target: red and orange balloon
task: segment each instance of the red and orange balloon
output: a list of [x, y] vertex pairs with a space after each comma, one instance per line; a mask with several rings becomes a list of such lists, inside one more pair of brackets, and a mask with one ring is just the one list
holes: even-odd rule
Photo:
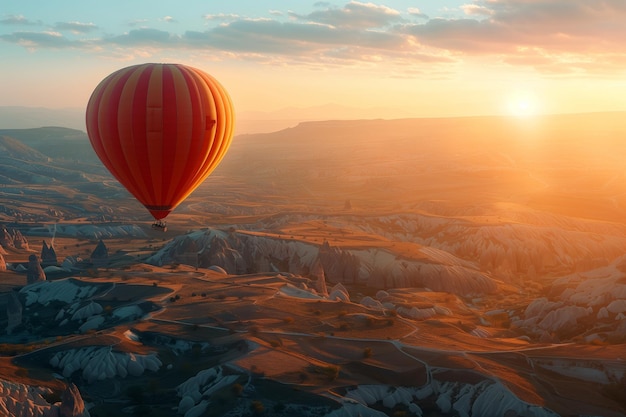
[[234, 125], [234, 109], [228, 94], [218, 81], [201, 70], [180, 64], [166, 64], [148, 63], [120, 69], [102, 80], [92, 94], [86, 109], [86, 122], [87, 132], [95, 152], [109, 171], [132, 195], [148, 209], [156, 220], [163, 219], [206, 179], [222, 160], [232, 140]]

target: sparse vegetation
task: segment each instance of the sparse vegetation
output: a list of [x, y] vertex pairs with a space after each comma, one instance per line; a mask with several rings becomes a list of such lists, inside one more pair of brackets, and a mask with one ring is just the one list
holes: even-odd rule
[[15, 344], [8, 344], [0, 344], [0, 356], [14, 356], [30, 352], [37, 347], [33, 345]]
[[243, 393], [243, 389], [244, 389], [242, 385], [238, 383], [236, 383], [232, 385], [231, 389], [233, 393], [235, 396], [239, 396]]
[[257, 400], [255, 400], [251, 402], [251, 411], [252, 411], [254, 415], [262, 415], [265, 410], [265, 408], [262, 402]]
[[277, 348], [281, 346], [282, 344], [280, 340], [281, 339], [271, 339], [269, 343], [270, 343], [270, 346], [274, 347], [272, 348]]
[[322, 371], [330, 381], [333, 381], [337, 379], [340, 373], [340, 367], [336, 365], [329, 365], [322, 368]]
[[363, 356], [365, 358], [371, 358], [373, 353], [371, 347], [366, 347], [365, 349], [364, 347]]

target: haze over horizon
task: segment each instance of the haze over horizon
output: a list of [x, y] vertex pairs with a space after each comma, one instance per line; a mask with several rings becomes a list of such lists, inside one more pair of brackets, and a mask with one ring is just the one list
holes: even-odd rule
[[177, 62], [201, 68], [220, 79], [230, 93], [238, 113], [274, 118], [274, 114], [288, 108], [311, 109], [310, 119], [329, 119], [334, 113], [329, 103], [354, 110], [354, 118], [435, 117], [486, 115], [527, 115], [547, 113], [569, 113], [626, 110], [626, 85], [623, 66], [626, 51], [623, 43], [626, 8], [617, 0], [590, 3], [582, 0], [537, 1], [519, 0], [440, 1], [436, 2], [391, 0], [384, 2], [335, 1], [284, 5], [276, 1], [257, 2], [241, 1], [206, 5], [199, 1], [187, 2], [185, 9], [166, 2], [155, 4], [143, 1], [122, 5], [120, 1], [89, 5], [74, 1], [64, 2], [65, 7], [41, 2], [5, 4], [0, 15], [0, 46], [4, 59], [2, 75], [10, 81], [0, 85], [0, 106], [42, 107], [55, 109], [84, 107], [97, 82], [118, 68], [145, 62]]

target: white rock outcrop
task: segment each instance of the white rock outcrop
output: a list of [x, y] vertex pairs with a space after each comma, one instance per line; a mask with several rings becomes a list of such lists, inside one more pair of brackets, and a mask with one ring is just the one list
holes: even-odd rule
[[332, 301], [339, 301], [350, 302], [350, 298], [348, 290], [340, 283], [338, 283], [334, 286], [333, 286], [329, 294], [328, 299]]
[[[323, 271], [324, 281], [347, 283], [356, 283], [375, 288], [429, 288], [435, 291], [449, 292], [464, 296], [478, 295], [494, 292], [497, 288], [496, 281], [482, 272], [478, 265], [440, 249], [424, 247], [416, 258], [399, 261], [396, 255], [390, 251], [374, 249], [358, 250], [335, 247], [326, 242], [321, 245], [300, 241], [253, 235], [240, 232], [230, 234], [224, 231], [209, 229], [193, 232], [177, 237], [147, 259], [147, 263], [160, 266], [173, 262], [186, 263], [193, 266], [210, 267], [218, 265], [230, 274], [239, 274], [251, 269], [261, 272], [287, 272], [297, 274], [311, 274], [318, 270]], [[283, 270], [279, 270], [275, 259], [280, 259]], [[317, 293], [325, 294], [323, 288]]]
[[97, 292], [98, 286], [86, 284], [82, 285], [71, 279], [62, 279], [64, 280], [46, 281], [42, 281], [23, 287], [20, 291], [26, 298], [25, 304], [27, 307], [35, 303], [45, 305], [52, 301], [60, 301], [69, 304], [75, 301], [91, 297]]
[[84, 403], [76, 386], [71, 383], [62, 396], [62, 402], [51, 404], [44, 398], [52, 392], [49, 388], [25, 385], [21, 383], [3, 380], [0, 379], [0, 416], [15, 417], [89, 417], [89, 413], [85, 408]]
[[224, 375], [222, 366], [212, 367], [201, 371], [178, 386], [177, 391], [178, 395], [181, 399], [179, 403], [178, 412], [186, 417], [196, 417], [202, 415], [208, 405], [208, 400], [212, 393], [223, 387], [233, 384], [241, 376], [237, 375]]
[[90, 303], [80, 308], [72, 315], [71, 320], [84, 320], [92, 316], [102, 313], [103, 309], [100, 304], [94, 302], [90, 302]]
[[134, 376], [140, 376], [146, 371], [156, 372], [161, 368], [162, 364], [156, 354], [141, 355], [123, 352], [115, 352], [109, 347], [93, 346], [89, 347], [58, 352], [51, 358], [49, 362], [52, 367], [61, 369], [62, 375], [67, 378], [77, 371], [82, 371], [83, 378], [89, 383], [119, 377], [124, 378], [129, 375]]
[[499, 417], [507, 415], [513, 415], [541, 417], [559, 417], [549, 409], [523, 402], [501, 383], [487, 379], [476, 384], [456, 382], [444, 382], [432, 379], [430, 383], [422, 387], [397, 387], [386, 385], [360, 385], [348, 391], [345, 397], [368, 408], [358, 410], [360, 414], [348, 414], [349, 407], [344, 407], [348, 410], [332, 412], [329, 416], [378, 416], [377, 411], [367, 407], [374, 404], [380, 403], [386, 408], [391, 409], [400, 404], [406, 406], [413, 415], [422, 416], [422, 411], [417, 402], [433, 396], [437, 406], [442, 413], [453, 413], [461, 417], [479, 416], [484, 417]]

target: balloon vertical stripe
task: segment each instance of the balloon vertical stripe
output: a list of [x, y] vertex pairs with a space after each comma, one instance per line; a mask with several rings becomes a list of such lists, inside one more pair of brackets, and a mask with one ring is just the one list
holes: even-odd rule
[[[141, 167], [147, 163], [141, 160], [148, 158], [145, 154], [145, 129], [142, 129], [133, 122], [135, 117], [141, 117], [141, 110], [145, 108], [145, 96], [142, 98], [137, 92], [146, 87], [150, 74], [149, 70], [137, 69], [133, 71], [129, 71], [130, 75], [124, 87], [118, 106], [118, 129], [120, 133], [120, 137], [127, 137], [127, 141], [122, 142], [122, 149], [124, 156], [124, 162], [128, 167], [134, 180], [137, 185], [137, 190], [131, 193], [138, 199], [146, 199], [153, 198], [153, 193], [150, 186], [151, 181], [148, 175], [143, 175]], [[129, 163], [135, 161], [137, 163]]]

